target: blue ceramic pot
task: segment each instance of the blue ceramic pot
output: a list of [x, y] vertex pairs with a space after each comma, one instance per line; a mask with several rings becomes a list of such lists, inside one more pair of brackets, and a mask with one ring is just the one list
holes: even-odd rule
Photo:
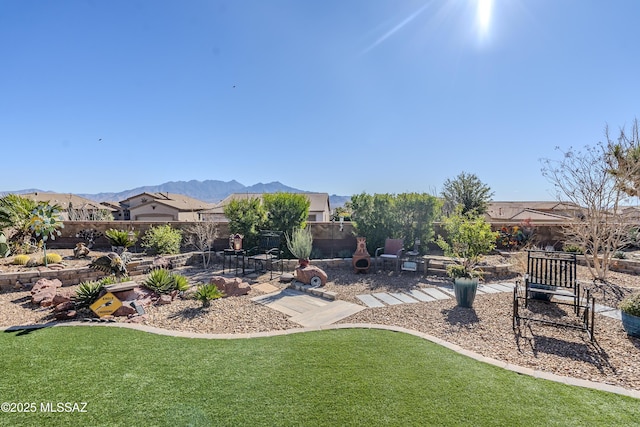
[[476, 295], [479, 279], [477, 278], [454, 278], [454, 290], [456, 298], [457, 305], [461, 307], [471, 308]]
[[640, 317], [631, 315], [626, 313], [623, 310], [621, 313], [623, 327], [627, 334], [631, 336], [640, 338]]

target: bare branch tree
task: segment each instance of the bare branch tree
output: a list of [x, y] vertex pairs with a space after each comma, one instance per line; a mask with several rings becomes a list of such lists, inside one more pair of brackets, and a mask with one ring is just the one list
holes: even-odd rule
[[587, 146], [582, 152], [570, 148], [567, 152], [556, 148], [564, 155], [561, 160], [543, 159], [542, 173], [555, 186], [557, 199], [562, 202], [572, 203], [578, 207], [572, 219], [563, 229], [567, 242], [581, 247], [584, 253], [587, 265], [594, 279], [605, 281], [613, 254], [629, 243], [630, 225], [620, 209], [621, 203], [628, 198], [619, 184], [621, 178], [629, 179], [626, 174], [613, 175], [611, 167], [612, 162], [609, 144], [601, 143], [594, 147]]
[[211, 253], [214, 242], [218, 235], [218, 230], [219, 224], [211, 221], [202, 221], [196, 223], [188, 228], [186, 231], [188, 233], [187, 242], [201, 252], [203, 264], [204, 268], [208, 268], [211, 258]]

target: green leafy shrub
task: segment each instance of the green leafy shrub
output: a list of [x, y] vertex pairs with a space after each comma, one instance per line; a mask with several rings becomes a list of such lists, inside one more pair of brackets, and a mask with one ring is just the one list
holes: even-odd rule
[[180, 253], [180, 246], [182, 238], [182, 231], [171, 227], [170, 225], [161, 225], [163, 226], [152, 227], [148, 229], [142, 239], [142, 247], [146, 248], [151, 254], [176, 254]]
[[131, 234], [125, 230], [109, 229], [104, 233], [107, 238], [112, 246], [118, 246], [127, 248], [133, 246], [137, 240], [138, 236], [138, 232], [132, 232]]
[[75, 303], [78, 308], [88, 307], [92, 304], [99, 298], [101, 294], [104, 289], [105, 284], [101, 281], [87, 281], [81, 283], [78, 287], [75, 295], [73, 299]]
[[62, 256], [56, 253], [48, 253], [42, 258], [41, 263], [46, 265], [50, 263], [60, 263], [62, 260]]
[[21, 254], [16, 256], [15, 257], [12, 263], [15, 265], [27, 265], [31, 259], [28, 255]]
[[564, 245], [562, 249], [565, 252], [567, 252], [579, 254], [583, 254], [583, 252], [582, 248], [576, 245], [568, 244], [570, 245]]
[[621, 302], [619, 306], [620, 310], [630, 315], [640, 317], [640, 293], [636, 293], [627, 297]]
[[194, 295], [195, 299], [202, 302], [202, 306], [206, 307], [210, 306], [210, 302], [215, 299], [223, 298], [224, 293], [219, 290], [215, 284], [210, 283], [208, 284], [201, 284], [197, 286], [197, 289]]
[[168, 269], [160, 268], [151, 271], [146, 279], [143, 283], [144, 286], [153, 291], [159, 294], [168, 294], [175, 290], [184, 291], [190, 287], [186, 277], [178, 274], [172, 274]]

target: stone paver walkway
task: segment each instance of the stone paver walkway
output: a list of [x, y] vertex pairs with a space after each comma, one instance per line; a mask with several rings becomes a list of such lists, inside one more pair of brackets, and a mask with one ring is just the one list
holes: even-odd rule
[[331, 301], [293, 289], [287, 288], [280, 291], [252, 298], [254, 302], [265, 305], [271, 308], [291, 316], [289, 320], [306, 327], [315, 327], [329, 325], [352, 315], [366, 308], [366, 307], [344, 301]]

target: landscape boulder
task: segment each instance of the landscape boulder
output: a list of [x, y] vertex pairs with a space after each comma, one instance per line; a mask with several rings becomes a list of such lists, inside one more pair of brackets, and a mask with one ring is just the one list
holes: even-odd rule
[[53, 305], [53, 301], [56, 295], [58, 288], [62, 287], [62, 283], [59, 279], [55, 279], [51, 280], [45, 278], [41, 278], [35, 283], [30, 292], [32, 296], [31, 300], [33, 304], [39, 305], [43, 307], [48, 307]]
[[238, 278], [227, 278], [220, 276], [213, 276], [209, 283], [215, 284], [219, 290], [223, 292], [227, 296], [239, 296], [248, 294], [251, 288], [249, 284], [245, 282]]

